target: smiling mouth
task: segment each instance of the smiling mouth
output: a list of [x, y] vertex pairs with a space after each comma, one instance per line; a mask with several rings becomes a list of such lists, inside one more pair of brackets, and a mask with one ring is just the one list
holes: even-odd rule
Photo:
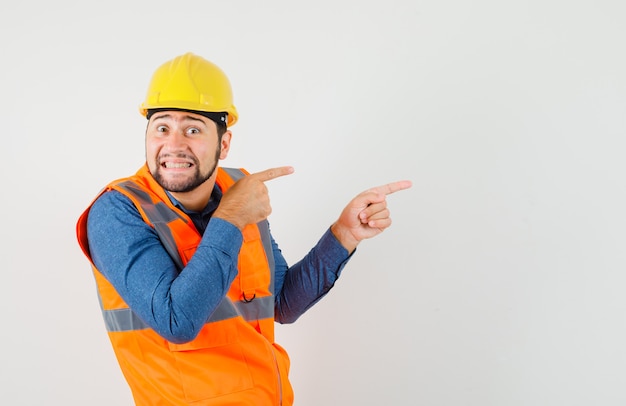
[[185, 168], [189, 168], [193, 165], [190, 163], [183, 163], [169, 162], [165, 162], [161, 164], [161, 166], [167, 169], [174, 169]]

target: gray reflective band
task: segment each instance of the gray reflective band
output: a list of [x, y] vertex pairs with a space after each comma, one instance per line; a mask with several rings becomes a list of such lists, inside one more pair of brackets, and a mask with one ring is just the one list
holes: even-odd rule
[[224, 167], [220, 168], [227, 173], [234, 181], [236, 181], [245, 176], [245, 173], [239, 169], [235, 168]]
[[234, 303], [240, 315], [247, 321], [270, 318], [274, 318], [274, 296], [267, 296], [263, 297], [258, 297], [249, 302], [239, 301]]
[[180, 273], [184, 267], [183, 262], [178, 253], [174, 237], [167, 223], [179, 219], [187, 223], [186, 219], [168, 207], [163, 202], [153, 203], [146, 192], [136, 187], [132, 181], [127, 181], [120, 184], [121, 187], [136, 197], [139, 201], [143, 210], [153, 226], [168, 253], [176, 265]]
[[[274, 295], [274, 274], [275, 264], [272, 247], [268, 221], [266, 220], [257, 223], [261, 237], [262, 242], [269, 266], [271, 278], [269, 290]], [[220, 168], [229, 175], [235, 182], [247, 175], [240, 169], [227, 167]]]
[[270, 285], [269, 289], [273, 296], [275, 294], [274, 289], [274, 274], [275, 264], [272, 247], [268, 221], [266, 220], [257, 223], [261, 237], [262, 242], [267, 259], [269, 268], [271, 270], [270, 275]]
[[107, 332], [118, 332], [140, 330], [149, 328], [149, 326], [145, 323], [133, 312], [127, 308], [125, 309], [103, 310], [103, 316]]
[[[274, 301], [272, 296], [256, 298], [250, 302], [233, 302], [225, 297], [208, 319], [207, 323], [215, 322], [229, 319], [241, 316], [244, 320], [249, 321], [270, 318], [274, 318]], [[121, 332], [141, 330], [150, 328], [149, 325], [142, 320], [129, 308], [123, 309], [103, 310], [103, 314], [106, 328], [108, 332]]]

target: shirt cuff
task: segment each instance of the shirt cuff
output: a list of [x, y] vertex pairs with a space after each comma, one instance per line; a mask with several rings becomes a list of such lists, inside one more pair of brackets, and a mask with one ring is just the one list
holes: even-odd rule
[[318, 255], [324, 259], [326, 263], [331, 263], [335, 262], [337, 265], [338, 274], [341, 270], [356, 251], [356, 249], [350, 253], [348, 251], [339, 241], [332, 232], [330, 226], [320, 239], [317, 245]]

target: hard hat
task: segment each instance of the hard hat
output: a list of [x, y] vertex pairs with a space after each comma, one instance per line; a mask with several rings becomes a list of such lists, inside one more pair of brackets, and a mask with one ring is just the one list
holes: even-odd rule
[[145, 101], [140, 105], [140, 113], [145, 117], [149, 109], [160, 109], [167, 108], [206, 112], [224, 112], [228, 113], [227, 124], [228, 128], [235, 124], [238, 118], [238, 114], [233, 102], [232, 90], [228, 78], [219, 67], [205, 59], [192, 53], [186, 53], [163, 64], [155, 71], [150, 82]]

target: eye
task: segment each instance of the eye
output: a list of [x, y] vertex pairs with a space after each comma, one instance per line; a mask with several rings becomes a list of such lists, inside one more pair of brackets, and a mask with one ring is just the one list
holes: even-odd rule
[[156, 131], [159, 132], [165, 132], [167, 131], [167, 127], [163, 125], [160, 125], [156, 127]]
[[199, 134], [200, 132], [199, 128], [191, 127], [187, 129], [187, 134], [191, 135], [195, 134]]

